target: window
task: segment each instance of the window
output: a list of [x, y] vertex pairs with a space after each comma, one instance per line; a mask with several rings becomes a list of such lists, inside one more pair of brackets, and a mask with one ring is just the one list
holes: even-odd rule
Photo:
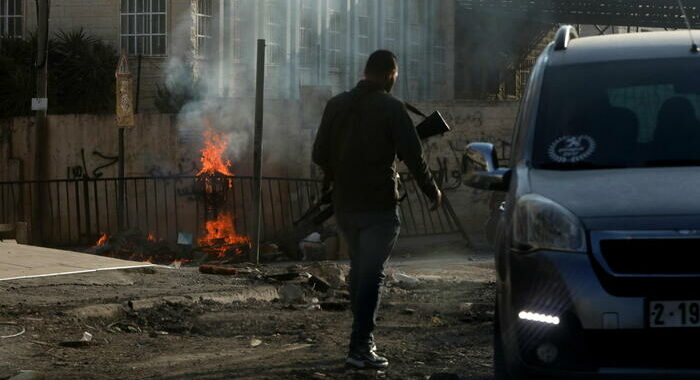
[[385, 29], [384, 44], [386, 49], [393, 51], [396, 53], [399, 47], [401, 5], [398, 0], [384, 0], [381, 2], [385, 4]]
[[23, 31], [23, 13], [22, 15], [23, 4], [23, 0], [0, 0], [0, 36], [13, 37], [22, 37]]
[[445, 42], [446, 38], [446, 33], [443, 27], [438, 25], [432, 47], [433, 71], [434, 92], [433, 97], [440, 97], [441, 91], [447, 84], [447, 79], [446, 75], [447, 67], [447, 50]]
[[329, 19], [329, 38], [328, 61], [329, 66], [332, 71], [341, 71], [343, 64], [343, 52], [346, 48], [345, 41], [346, 31], [346, 25], [345, 18], [347, 5], [345, 0], [330, 0], [329, 3], [328, 15]]
[[211, 52], [212, 28], [212, 18], [213, 14], [212, 5], [212, 0], [197, 0], [196, 4], [195, 15], [196, 46], [195, 47], [196, 54], [201, 57], [209, 57]]
[[700, 120], [697, 115], [700, 108], [700, 80], [695, 74], [700, 66], [693, 58], [618, 61], [557, 67], [546, 71], [541, 89], [541, 96], [536, 125], [532, 160], [534, 167], [558, 170], [572, 170], [641, 167], [697, 166], [700, 161], [700, 151], [696, 148], [700, 140]]
[[166, 55], [167, 30], [166, 17], [166, 0], [121, 0], [121, 47], [129, 54], [135, 55], [160, 56]]
[[234, 63], [240, 63], [249, 56], [248, 52], [249, 48], [247, 43], [251, 42], [249, 31], [251, 27], [251, 23], [254, 19], [251, 4], [249, 1], [239, 0], [232, 0], [233, 12], [233, 42], [233, 55]]
[[425, 23], [425, 0], [410, 0], [408, 9], [409, 13], [409, 60], [408, 64], [409, 86], [409, 96], [414, 99], [422, 98], [423, 94], [423, 86], [424, 82], [421, 78], [425, 77], [421, 73], [424, 61], [424, 37], [425, 33], [424, 29]]
[[358, 54], [358, 59], [361, 68], [367, 60], [371, 51], [371, 36], [370, 5], [369, 0], [359, 0], [357, 4], [357, 20], [358, 30], [357, 34]]
[[267, 0], [265, 4], [266, 7], [265, 12], [266, 23], [265, 24], [265, 31], [267, 48], [266, 53], [266, 64], [272, 66], [277, 66], [284, 63], [284, 54], [283, 45], [285, 38], [284, 28], [285, 6], [285, 1], [273, 0]]
[[314, 0], [301, 0], [301, 15], [299, 37], [299, 63], [301, 67], [308, 68], [313, 67], [317, 59], [315, 54], [317, 43], [317, 34], [315, 26], [316, 22]]

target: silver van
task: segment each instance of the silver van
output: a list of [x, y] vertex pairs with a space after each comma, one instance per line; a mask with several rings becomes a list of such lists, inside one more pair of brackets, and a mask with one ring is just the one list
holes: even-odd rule
[[509, 167], [499, 167], [495, 148], [487, 143], [470, 144], [465, 158], [468, 186], [502, 193], [503, 202], [497, 209], [493, 225], [498, 280], [495, 331], [495, 379], [596, 378], [700, 378], [700, 361], [697, 353], [700, 335], [700, 117], [700, 54], [692, 45], [688, 31], [628, 34], [578, 38], [573, 28], [565, 25], [537, 61], [516, 122]]

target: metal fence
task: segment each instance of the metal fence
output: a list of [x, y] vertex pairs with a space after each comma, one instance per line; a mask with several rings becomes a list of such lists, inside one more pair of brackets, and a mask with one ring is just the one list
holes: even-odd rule
[[[136, 228], [159, 239], [177, 241], [179, 233], [190, 233], [195, 239], [202, 234], [207, 223], [223, 212], [233, 217], [235, 229], [239, 234], [248, 235], [252, 229], [253, 177], [219, 177], [203, 180], [197, 177], [132, 177], [123, 179], [125, 200], [122, 204], [125, 228]], [[44, 244], [59, 246], [92, 244], [100, 234], [115, 234], [118, 230], [118, 197], [120, 180], [113, 178], [86, 178], [66, 180], [0, 182], [0, 223], [12, 223], [32, 220], [32, 211], [39, 216], [33, 223], [39, 223]], [[293, 222], [321, 197], [321, 182], [316, 180], [291, 178], [263, 178], [262, 183], [262, 226], [264, 239], [271, 239], [294, 230]], [[407, 197], [401, 205], [402, 235], [409, 236], [464, 233], [449, 203], [436, 212], [429, 212], [429, 202], [418, 189], [414, 181], [406, 180]]]

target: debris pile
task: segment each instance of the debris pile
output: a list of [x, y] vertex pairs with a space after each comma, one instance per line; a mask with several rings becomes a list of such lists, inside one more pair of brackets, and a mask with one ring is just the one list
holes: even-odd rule
[[200, 265], [199, 269], [201, 273], [218, 275], [237, 276], [243, 276], [254, 280], [263, 281], [278, 286], [279, 302], [289, 309], [300, 309], [338, 311], [349, 309], [349, 294], [346, 281], [348, 265], [341, 265], [331, 262], [318, 262], [308, 265], [294, 265], [287, 267], [256, 265], [249, 263], [232, 264], [219, 262]]
[[190, 253], [183, 247], [164, 240], [157, 239], [151, 234], [145, 234], [141, 231], [137, 229], [131, 229], [111, 236], [103, 234], [97, 242], [97, 244], [86, 251], [88, 253], [128, 260], [147, 262], [166, 265], [177, 261], [181, 262], [186, 261], [191, 259]]
[[131, 229], [111, 236], [103, 234], [94, 246], [86, 250], [87, 253], [134, 261], [148, 262], [156, 264], [169, 265], [174, 263], [179, 265], [187, 263], [198, 264], [211, 262], [216, 263], [228, 263], [243, 262], [247, 260], [250, 249], [250, 244], [247, 240], [237, 241], [233, 244], [227, 241], [214, 239], [210, 241], [211, 244], [194, 248], [189, 244], [177, 244], [161, 239], [156, 238], [153, 234], [146, 234], [138, 229]]

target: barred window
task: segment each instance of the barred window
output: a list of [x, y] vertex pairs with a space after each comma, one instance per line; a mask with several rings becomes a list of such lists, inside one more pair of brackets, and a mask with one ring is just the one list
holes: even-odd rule
[[329, 3], [328, 13], [329, 23], [329, 45], [328, 54], [329, 66], [331, 70], [338, 71], [342, 69], [343, 61], [342, 54], [346, 47], [345, 45], [346, 27], [345, 17], [347, 4], [345, 0], [330, 0]]
[[127, 53], [132, 55], [161, 56], [166, 55], [167, 31], [167, 17], [166, 0], [121, 0], [121, 46]]
[[23, 31], [23, 0], [0, 0], [0, 36], [11, 37], [22, 37]]
[[424, 48], [425, 32], [425, 0], [410, 0], [408, 9], [409, 29], [409, 35], [408, 39], [409, 49], [408, 55], [409, 59], [408, 69], [409, 81], [409, 94], [411, 98], [418, 99], [423, 97], [423, 81], [419, 79], [423, 77], [421, 74], [424, 66], [425, 54]]
[[246, 54], [245, 50], [246, 46], [244, 43], [244, 37], [251, 21], [249, 6], [241, 0], [233, 0], [233, 26], [232, 24], [233, 32], [233, 55], [234, 63], [241, 63]]
[[358, 53], [360, 57], [366, 59], [370, 53], [371, 30], [370, 29], [371, 25], [370, 16], [370, 7], [369, 0], [359, 0], [357, 4], [357, 14], [358, 32], [357, 37], [358, 41]]
[[409, 13], [409, 50], [410, 60], [415, 61], [423, 61], [423, 50], [425, 35], [425, 15], [424, 11], [425, 7], [425, 0], [410, 0]]
[[209, 57], [211, 52], [212, 28], [212, 19], [213, 13], [212, 4], [212, 0], [197, 0], [195, 14], [195, 25], [196, 37], [195, 44], [196, 42], [195, 50], [197, 55], [201, 57]]
[[266, 64], [272, 66], [280, 65], [284, 63], [284, 52], [283, 48], [285, 39], [284, 27], [285, 7], [286, 1], [272, 0], [267, 0], [265, 4], [265, 16], [266, 20], [265, 27], [266, 43], [267, 47], [266, 52]]
[[397, 52], [399, 45], [401, 10], [401, 3], [397, 0], [383, 0], [382, 3], [385, 4], [385, 13], [386, 15], [384, 24], [385, 26], [385, 31], [384, 42], [385, 48]]
[[438, 88], [440, 88], [447, 84], [447, 78], [446, 74], [447, 66], [447, 50], [445, 42], [446, 32], [442, 26], [438, 26], [435, 35], [435, 39], [433, 42], [432, 50], [433, 62], [433, 75], [434, 89], [435, 91], [433, 95], [435, 97], [439, 96]]
[[315, 5], [315, 0], [301, 0], [301, 13], [299, 37], [299, 63], [301, 67], [309, 68], [313, 66], [317, 59], [315, 54], [317, 45], [316, 18], [315, 14], [316, 10]]

